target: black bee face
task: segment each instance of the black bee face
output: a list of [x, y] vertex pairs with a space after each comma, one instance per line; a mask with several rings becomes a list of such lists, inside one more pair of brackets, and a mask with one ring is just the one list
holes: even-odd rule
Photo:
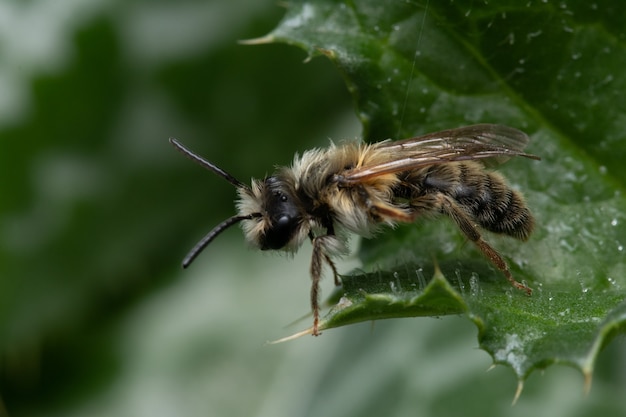
[[261, 236], [259, 242], [261, 250], [274, 250], [284, 248], [296, 234], [303, 220], [298, 201], [293, 190], [279, 179], [273, 176], [265, 178], [264, 210], [267, 214], [270, 222], [269, 226]]

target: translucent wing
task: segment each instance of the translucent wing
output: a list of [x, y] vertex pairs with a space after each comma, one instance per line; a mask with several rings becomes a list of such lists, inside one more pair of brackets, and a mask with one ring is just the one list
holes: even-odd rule
[[389, 156], [388, 161], [368, 166], [364, 165], [344, 172], [337, 176], [337, 180], [344, 184], [354, 184], [366, 179], [385, 174], [412, 170], [430, 165], [458, 161], [477, 160], [499, 164], [504, 162], [513, 156], [521, 156], [533, 159], [541, 159], [537, 156], [522, 152], [529, 141], [529, 137], [521, 131], [507, 126], [488, 124], [479, 124], [432, 133], [423, 136], [397, 141], [386, 141], [373, 145], [374, 149], [387, 152]]

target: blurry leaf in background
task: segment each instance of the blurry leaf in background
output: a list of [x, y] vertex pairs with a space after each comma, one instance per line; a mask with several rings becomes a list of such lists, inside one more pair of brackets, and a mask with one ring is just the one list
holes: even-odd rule
[[[295, 153], [322, 141], [329, 130], [322, 127], [345, 113], [348, 96], [329, 62], [319, 61], [303, 66], [304, 53], [287, 47], [254, 48], [238, 45], [236, 41], [270, 29], [283, 12], [270, 2], [93, 2], [89, 5], [57, 0], [25, 3], [11, 2], [0, 5], [0, 21], [6, 22], [0, 48], [6, 58], [0, 66], [0, 84], [12, 84], [19, 111], [6, 102], [0, 107], [13, 110], [0, 116], [0, 190], [0, 350], [3, 354], [0, 387], [7, 410], [45, 405], [46, 398], [58, 403], [96, 389], [116, 375], [119, 364], [111, 331], [132, 305], [160, 287], [171, 284], [187, 246], [234, 209], [232, 188], [179, 156], [168, 143], [168, 137], [176, 136], [245, 180], [252, 176], [261, 176], [277, 162], [288, 163]], [[305, 111], [309, 126], [293, 115]], [[46, 47], [27, 49], [29, 43], [42, 42]], [[314, 80], [303, 86], [302, 79]]]

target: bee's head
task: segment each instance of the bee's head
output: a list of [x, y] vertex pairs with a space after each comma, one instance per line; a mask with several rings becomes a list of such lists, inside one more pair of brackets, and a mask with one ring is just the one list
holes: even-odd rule
[[239, 189], [239, 197], [238, 208], [240, 216], [251, 216], [243, 221], [243, 228], [248, 241], [262, 250], [274, 250], [283, 249], [292, 250], [298, 247], [303, 239], [301, 226], [303, 222], [302, 210], [292, 184], [281, 176], [271, 176], [261, 181], [253, 181], [252, 188]]
[[225, 171], [186, 148], [175, 139], [169, 138], [172, 145], [187, 157], [227, 180], [237, 188], [239, 196], [238, 207], [239, 214], [224, 221], [211, 230], [203, 239], [199, 241], [183, 260], [183, 267], [186, 268], [205, 247], [222, 232], [236, 223], [243, 222], [243, 227], [247, 240], [255, 246], [263, 250], [270, 250], [283, 249], [294, 250], [306, 237], [307, 231], [301, 227], [303, 219], [294, 187], [289, 180], [275, 176], [271, 176], [262, 181], [253, 180], [251, 188], [247, 186]]

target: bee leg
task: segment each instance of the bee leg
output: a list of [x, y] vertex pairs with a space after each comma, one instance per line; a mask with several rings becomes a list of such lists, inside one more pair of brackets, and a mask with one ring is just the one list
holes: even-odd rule
[[330, 267], [333, 273], [334, 281], [334, 282], [336, 286], [340, 286], [342, 284], [339, 278], [339, 275], [335, 265], [331, 258], [326, 254], [324, 254], [324, 259], [326, 262]]
[[372, 198], [362, 185], [357, 188], [361, 204], [367, 208], [370, 218], [377, 222], [398, 222], [411, 223], [415, 221], [416, 216], [416, 212], [409, 212], [386, 203], [377, 199]]
[[319, 285], [322, 275], [323, 263], [326, 262], [330, 267], [333, 273], [335, 285], [337, 286], [341, 285], [338, 272], [335, 265], [330, 256], [325, 252], [328, 244], [328, 240], [337, 238], [332, 234], [314, 237], [312, 233], [309, 235], [313, 248], [310, 271], [312, 281], [311, 294], [310, 298], [314, 321], [313, 324], [312, 335], [317, 336], [321, 334], [318, 329], [319, 323], [320, 308], [319, 301], [320, 290]]
[[505, 276], [510, 283], [516, 288], [525, 291], [528, 295], [532, 295], [532, 289], [514, 279], [505, 260], [501, 256], [498, 252], [485, 241], [483, 239], [479, 231], [473, 223], [470, 217], [449, 197], [443, 194], [436, 194], [438, 205], [444, 213], [448, 215], [457, 225], [469, 240], [470, 239], [482, 252]]
[[369, 209], [370, 216], [375, 219], [379, 219], [384, 221], [399, 222], [410, 223], [414, 222], [416, 217], [415, 213], [408, 213], [401, 209], [382, 203], [372, 203]]
[[310, 297], [311, 306], [313, 314], [313, 325], [312, 334], [317, 337], [321, 334], [318, 329], [319, 323], [320, 308], [319, 303], [319, 294], [320, 290], [319, 285], [322, 273], [323, 261], [327, 256], [324, 252], [321, 237], [312, 237], [311, 240], [313, 248], [310, 271], [312, 282]]

